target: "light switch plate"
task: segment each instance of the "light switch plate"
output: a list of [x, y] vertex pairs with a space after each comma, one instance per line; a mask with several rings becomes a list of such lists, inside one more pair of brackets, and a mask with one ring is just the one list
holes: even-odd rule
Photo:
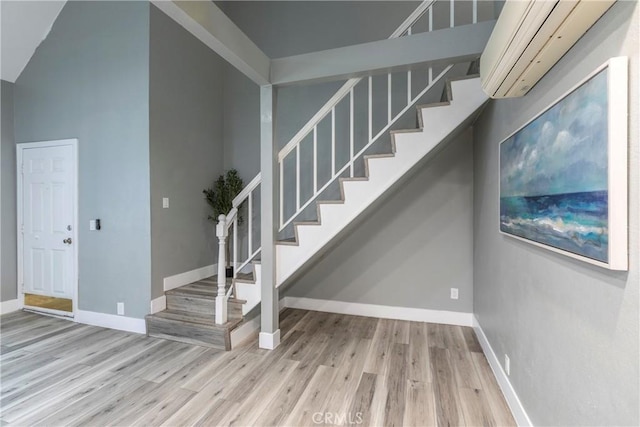
[[163, 197], [163, 208], [169, 208], [169, 198], [167, 197]]
[[90, 220], [90, 226], [89, 230], [92, 231], [96, 231], [96, 221], [94, 220]]

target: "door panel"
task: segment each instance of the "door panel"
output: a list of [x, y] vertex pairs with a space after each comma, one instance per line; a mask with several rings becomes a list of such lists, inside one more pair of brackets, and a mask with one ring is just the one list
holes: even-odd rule
[[22, 157], [23, 189], [23, 276], [25, 293], [73, 299], [74, 295], [75, 266], [73, 244], [73, 226], [75, 222], [73, 205], [74, 189], [74, 153], [71, 144], [51, 147], [24, 148]]

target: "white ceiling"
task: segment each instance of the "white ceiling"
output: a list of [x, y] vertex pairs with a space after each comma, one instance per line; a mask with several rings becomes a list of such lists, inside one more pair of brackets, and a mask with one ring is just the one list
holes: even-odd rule
[[39, 45], [46, 37], [64, 5], [67, 0], [50, 0], [42, 1], [20, 0], [14, 1], [0, 0], [0, 79], [11, 82], [15, 82]]

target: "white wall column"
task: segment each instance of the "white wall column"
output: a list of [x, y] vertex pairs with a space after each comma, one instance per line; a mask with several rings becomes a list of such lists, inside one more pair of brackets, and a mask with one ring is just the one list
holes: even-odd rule
[[261, 267], [262, 271], [261, 284], [261, 331], [259, 335], [259, 348], [274, 349], [280, 344], [278, 294], [276, 286], [276, 270], [275, 247], [278, 220], [277, 213], [278, 202], [277, 197], [278, 182], [277, 169], [277, 151], [274, 146], [275, 118], [275, 88], [270, 85], [260, 87], [260, 107], [261, 131], [260, 142], [262, 183], [261, 188]]

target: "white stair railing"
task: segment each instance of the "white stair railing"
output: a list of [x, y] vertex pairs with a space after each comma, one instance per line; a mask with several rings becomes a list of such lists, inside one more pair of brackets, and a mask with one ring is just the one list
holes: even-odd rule
[[[398, 104], [393, 98], [393, 81], [394, 72], [386, 73], [386, 121], [381, 124], [379, 119], [375, 125], [383, 124], [382, 129], [374, 133], [373, 113], [374, 109], [373, 77], [353, 78], [348, 80], [302, 128], [294, 136], [278, 154], [279, 171], [279, 232], [290, 224], [325, 190], [349, 169], [348, 177], [354, 178], [354, 163], [383, 135], [430, 89], [455, 65], [450, 63], [434, 78], [434, 68], [429, 66], [426, 86], [412, 89], [412, 70], [406, 72], [406, 94], [404, 106], [397, 114], [392, 113]], [[336, 166], [336, 117], [337, 105], [348, 97], [349, 149], [349, 160], [342, 166]], [[354, 91], [360, 84], [367, 85], [367, 122], [368, 134], [365, 146], [355, 153], [355, 136]], [[331, 162], [329, 179], [324, 183], [319, 183], [318, 166], [318, 127], [330, 115], [331, 124], [330, 141]], [[433, 6], [437, 0], [426, 0], [388, 37], [391, 39], [414, 34], [414, 25], [423, 18], [427, 19], [426, 31], [430, 32], [434, 30], [433, 15]], [[311, 137], [312, 141], [312, 162], [311, 169], [312, 184], [311, 195], [302, 201], [301, 188], [301, 143]], [[295, 202], [293, 212], [285, 212], [285, 161], [294, 155], [295, 171]], [[444, 0], [449, 2], [449, 27], [455, 27], [455, 0]], [[471, 23], [477, 23], [477, 0], [473, 0]], [[413, 96], [415, 89], [419, 89], [417, 95]]]
[[[230, 229], [232, 229], [232, 237], [231, 246], [232, 250], [231, 261], [233, 268], [233, 280], [240, 271], [260, 253], [261, 248], [253, 240], [253, 191], [259, 191], [261, 180], [261, 174], [258, 174], [232, 201], [232, 208], [228, 215], [219, 215], [216, 230], [216, 234], [219, 240], [218, 259], [217, 294], [216, 299], [215, 320], [216, 324], [223, 324], [227, 322], [227, 302], [234, 289], [233, 284], [226, 290], [226, 247]], [[240, 242], [238, 236], [240, 217], [240, 210], [245, 201], [247, 202], [247, 235], [248, 255], [246, 259], [242, 260], [239, 254]]]
[[[412, 89], [412, 70], [406, 71], [406, 102], [400, 112], [393, 114], [392, 92], [393, 73], [387, 73], [387, 111], [386, 122], [380, 131], [373, 132], [373, 77], [353, 78], [348, 80], [306, 124], [295, 135], [278, 154], [279, 172], [279, 188], [280, 232], [288, 225], [332, 183], [348, 169], [350, 178], [354, 176], [354, 162], [359, 158], [404, 114], [430, 89], [447, 74], [454, 64], [449, 64], [434, 78], [433, 67], [429, 67], [426, 86]], [[261, 248], [253, 239], [253, 225], [252, 220], [254, 210], [252, 196], [261, 184], [261, 174], [258, 174], [233, 201], [233, 208], [228, 215], [220, 215], [217, 230], [219, 242], [218, 273], [218, 295], [216, 299], [216, 324], [227, 322], [226, 309], [227, 301], [232, 292], [233, 286], [226, 290], [225, 268], [226, 264], [226, 240], [232, 227], [232, 238], [234, 277], [261, 252]], [[434, 30], [433, 7], [435, 3], [449, 3], [449, 27], [455, 27], [455, 0], [424, 0], [388, 38], [395, 38], [423, 32], [415, 26], [424, 18], [427, 33]], [[354, 140], [354, 89], [361, 82], [367, 84], [368, 96], [368, 136], [366, 145], [356, 152]], [[348, 96], [349, 98], [349, 161], [338, 169], [336, 165], [336, 106]], [[331, 176], [325, 184], [318, 186], [318, 125], [331, 113]], [[300, 143], [313, 134], [313, 194], [305, 201], [301, 201], [300, 182]], [[295, 211], [285, 219], [284, 206], [284, 161], [291, 155], [295, 155], [296, 169]], [[239, 229], [239, 208], [247, 201], [247, 257], [243, 259], [239, 256], [240, 241], [238, 237]], [[471, 0], [472, 6], [471, 23], [478, 23], [478, 0]]]

